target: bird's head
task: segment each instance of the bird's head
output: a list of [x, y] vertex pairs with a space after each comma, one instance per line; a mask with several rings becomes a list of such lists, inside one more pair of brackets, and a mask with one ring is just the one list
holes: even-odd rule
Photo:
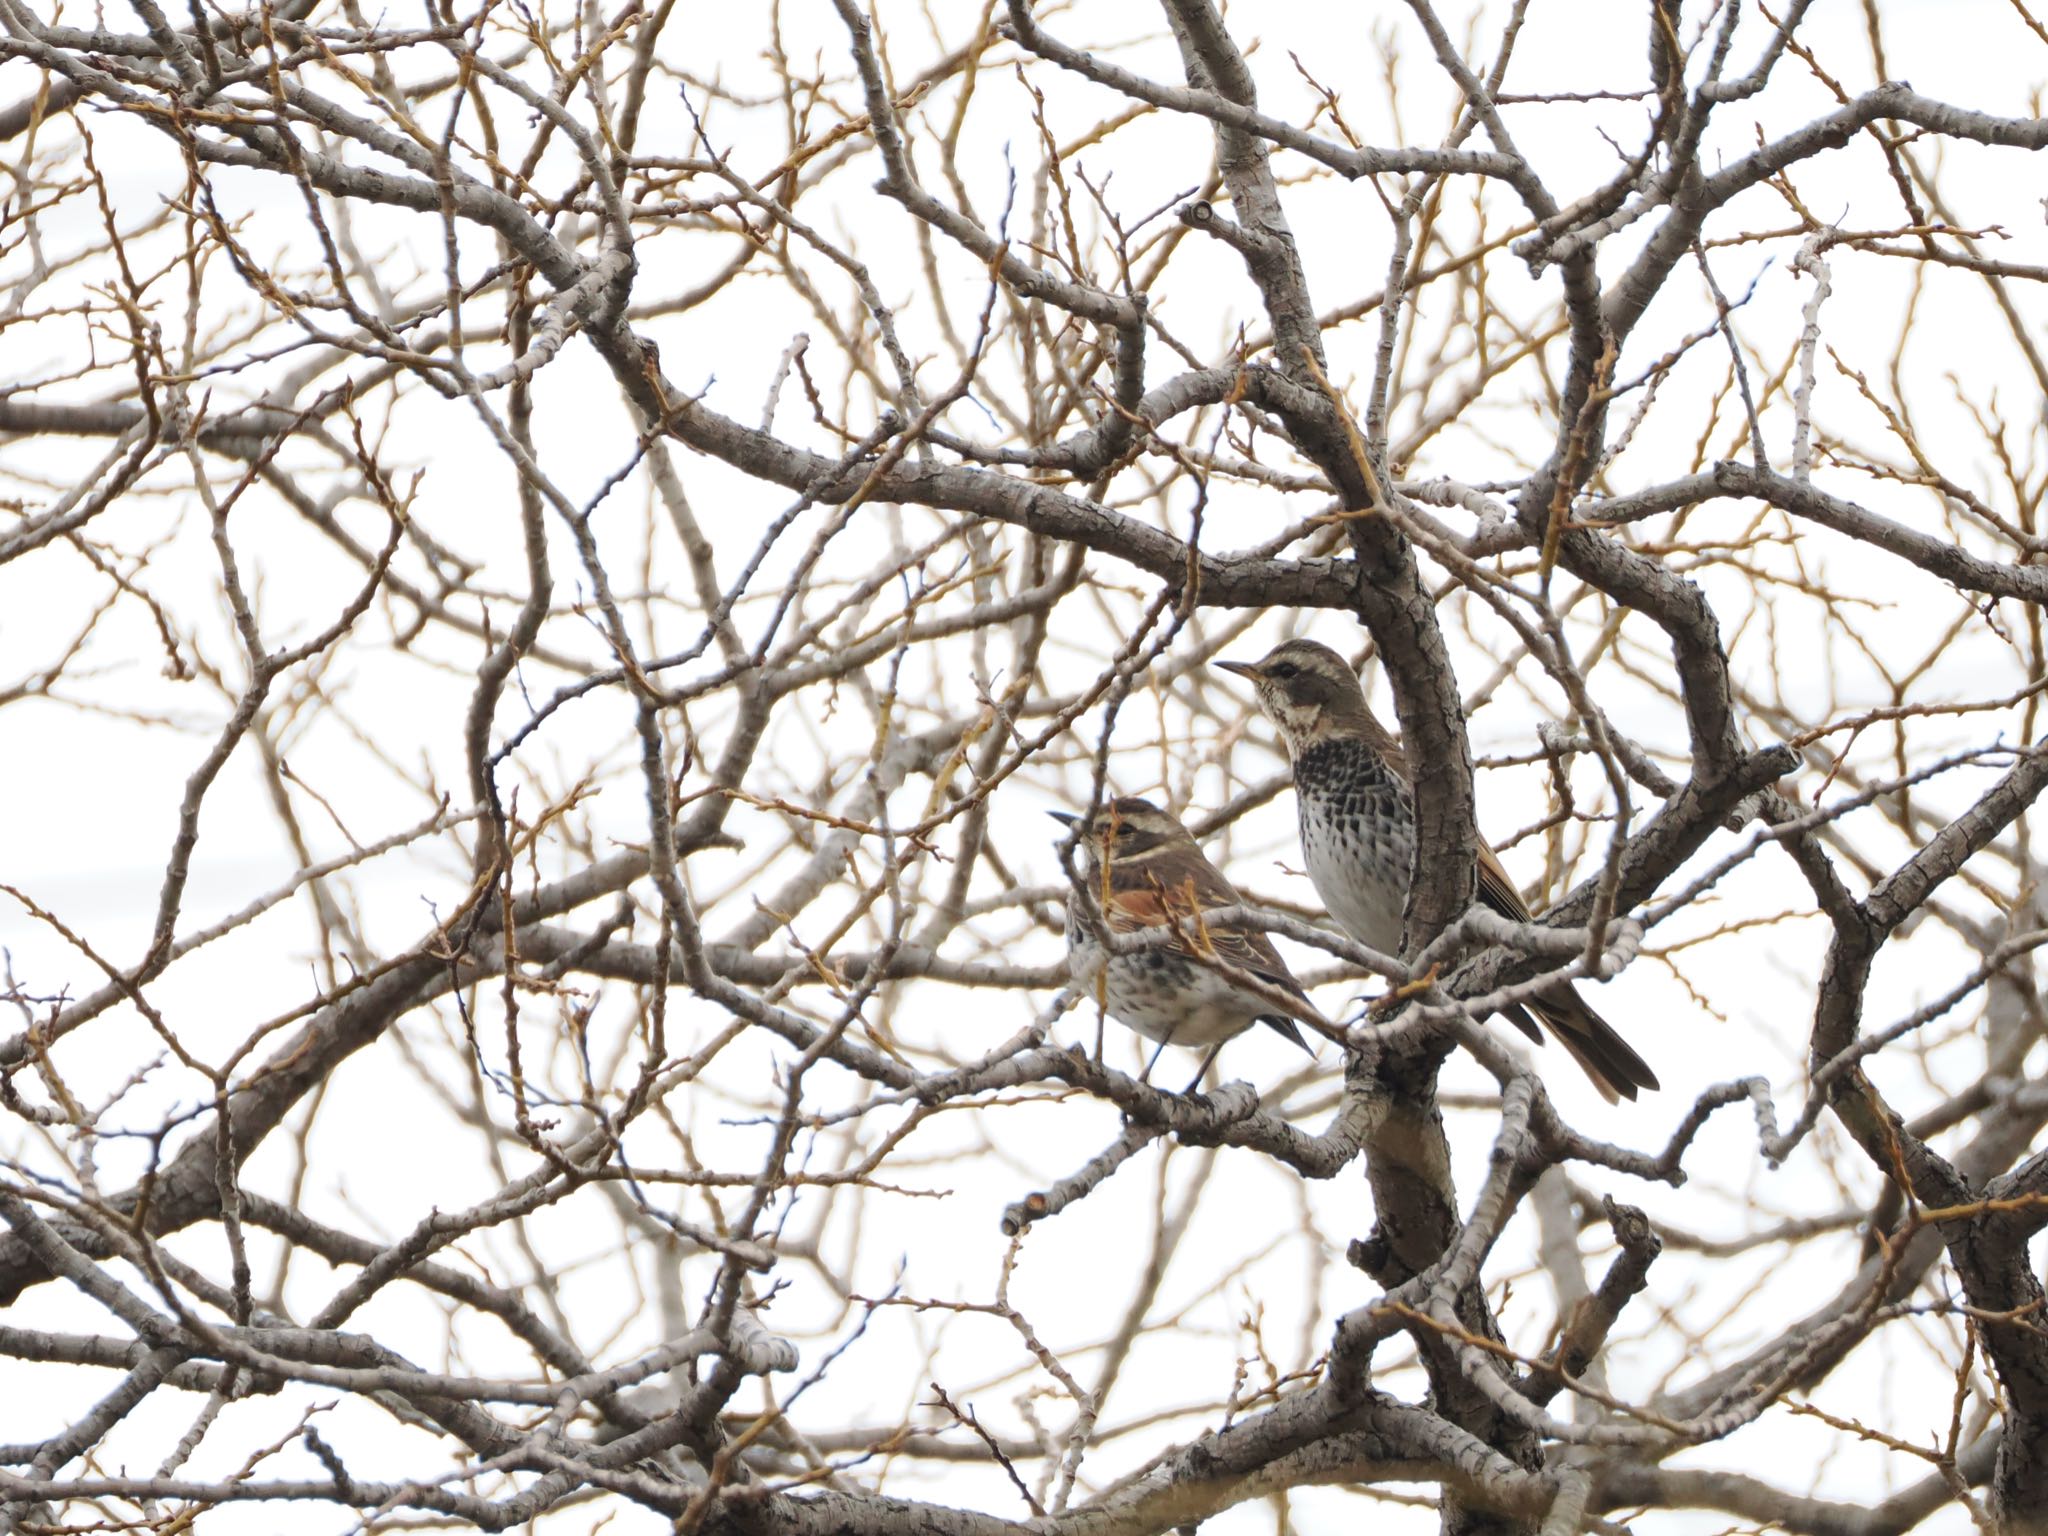
[[1091, 818], [1063, 812], [1048, 812], [1058, 821], [1078, 830], [1078, 847], [1087, 868], [1098, 869], [1104, 861], [1120, 865], [1139, 861], [1192, 843], [1192, 839], [1178, 819], [1141, 797], [1121, 797], [1103, 804]]
[[1355, 672], [1339, 653], [1313, 640], [1297, 639], [1283, 643], [1256, 663], [1221, 660], [1214, 665], [1247, 678], [1255, 688], [1258, 707], [1278, 727], [1291, 757], [1328, 738], [1349, 736], [1365, 739], [1384, 754], [1392, 740], [1372, 715]]

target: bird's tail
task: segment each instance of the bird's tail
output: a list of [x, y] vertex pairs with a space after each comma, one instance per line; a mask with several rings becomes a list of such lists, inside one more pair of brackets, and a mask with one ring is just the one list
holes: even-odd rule
[[[1577, 1062], [1609, 1103], [1621, 1098], [1635, 1100], [1640, 1090], [1655, 1090], [1661, 1086], [1646, 1061], [1568, 984], [1563, 984], [1527, 1004], [1552, 1035]], [[1508, 1010], [1509, 1019], [1530, 1034], [1535, 1033], [1522, 1009]]]
[[1279, 1014], [1260, 1015], [1259, 1020], [1289, 1040], [1305, 1052], [1313, 1056], [1314, 1048], [1310, 1046], [1293, 1020]]

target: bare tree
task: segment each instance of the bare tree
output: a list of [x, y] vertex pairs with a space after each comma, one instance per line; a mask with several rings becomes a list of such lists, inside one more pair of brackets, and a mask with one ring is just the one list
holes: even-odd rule
[[[2048, 1321], [2032, 1241], [2048, 1217], [2047, 1093], [2033, 952], [2048, 934], [2028, 815], [2044, 786], [2042, 267], [1999, 252], [2037, 223], [2039, 24], [2021, 2], [1970, 8], [1970, 100], [1894, 80], [1887, 46], [1938, 70], [1943, 12], [1712, 3], [1490, 10], [1461, 39], [1428, 0], [1374, 21], [1336, 7], [830, 6], [209, 4], [84, 13], [2, 0], [0, 703], [6, 704], [8, 1037], [2, 1040], [0, 1530], [181, 1529], [193, 1519], [309, 1529], [595, 1527], [644, 1510], [679, 1530], [1073, 1536], [1368, 1519], [1478, 1533], [1613, 1529], [1640, 1510], [1846, 1536], [1942, 1521], [2048, 1531]], [[1246, 1036], [1207, 1093], [1172, 1093], [1065, 970], [1063, 902], [1076, 866], [1043, 818], [1143, 792], [1182, 815], [1341, 1026], [1312, 1063]], [[1399, 957], [1331, 932], [1297, 873], [1285, 757], [1214, 660], [1302, 631], [1347, 648], [1389, 700], [1417, 774], [1419, 841]], [[1484, 1020], [1560, 976], [1591, 984], [1665, 1084], [1624, 1111]], [[1540, 921], [1469, 911], [1482, 818]]]

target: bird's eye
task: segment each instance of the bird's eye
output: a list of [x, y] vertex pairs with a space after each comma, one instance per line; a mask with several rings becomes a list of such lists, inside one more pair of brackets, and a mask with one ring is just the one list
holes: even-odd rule
[[1299, 668], [1290, 662], [1278, 662], [1268, 668], [1269, 675], [1277, 679], [1286, 679], [1298, 675]]

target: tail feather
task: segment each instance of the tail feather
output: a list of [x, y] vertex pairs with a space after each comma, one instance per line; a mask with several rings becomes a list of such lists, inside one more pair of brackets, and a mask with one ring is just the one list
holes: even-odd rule
[[1567, 983], [1531, 1001], [1530, 1008], [1581, 1067], [1610, 1104], [1620, 1097], [1635, 1100], [1640, 1090], [1657, 1090], [1661, 1085], [1646, 1061]]
[[1541, 1030], [1523, 1007], [1519, 1005], [1511, 1005], [1497, 1015], [1511, 1022], [1524, 1035], [1533, 1042], [1540, 1044], [1544, 1037]]
[[1267, 1025], [1310, 1055], [1314, 1056], [1314, 1048], [1310, 1046], [1293, 1020], [1278, 1014], [1260, 1015], [1258, 1021]]

